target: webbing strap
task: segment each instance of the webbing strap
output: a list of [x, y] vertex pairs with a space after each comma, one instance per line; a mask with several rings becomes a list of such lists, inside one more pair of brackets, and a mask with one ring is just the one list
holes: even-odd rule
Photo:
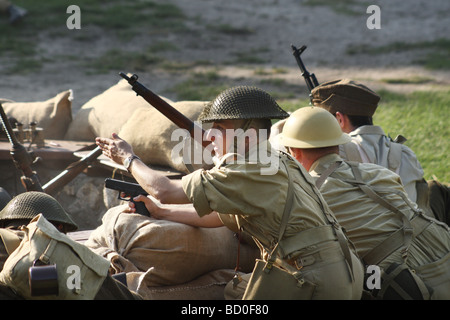
[[345, 153], [345, 158], [348, 160], [359, 162], [363, 162], [362, 159], [361, 155], [356, 144], [355, 144], [351, 142], [341, 145], [342, 148]]
[[59, 242], [54, 239], [51, 239], [48, 245], [45, 250], [39, 258], [39, 260], [45, 264], [49, 264], [50, 262], [50, 257], [52, 256], [54, 249], [55, 251], [56, 246], [58, 243]]
[[277, 243], [270, 254], [268, 261], [265, 268], [271, 268], [276, 259], [276, 253], [278, 249], [279, 244], [282, 239], [284, 233], [287, 226], [289, 216], [292, 208], [294, 191], [293, 193], [293, 183], [290, 177], [288, 168], [285, 162], [281, 161], [285, 167], [288, 178], [288, 185], [287, 196], [283, 213], [281, 221], [280, 226], [279, 234]]
[[[366, 264], [374, 264], [375, 257], [379, 257], [381, 255], [387, 256], [399, 247], [403, 245], [402, 257], [406, 260], [407, 255], [407, 251], [411, 242], [413, 233], [413, 228], [406, 214], [399, 210], [399, 209], [392, 205], [376, 193], [373, 188], [366, 184], [362, 179], [361, 173], [358, 167], [359, 164], [354, 162], [346, 162], [351, 168], [356, 181], [346, 181], [356, 185], [369, 197], [375, 202], [399, 215], [403, 223], [402, 232], [403, 242], [396, 231], [383, 242], [384, 246], [379, 245], [373, 249], [362, 258]], [[414, 207], [409, 200], [404, 198], [404, 200], [412, 209]], [[380, 251], [386, 251], [382, 254]], [[372, 263], [368, 263], [369, 260]], [[393, 239], [390, 238], [392, 235]]]
[[[334, 216], [330, 211], [328, 207], [325, 207], [317, 194], [306, 188], [302, 189], [313, 199], [318, 203], [328, 222], [332, 225], [336, 235], [339, 244], [350, 269], [349, 271], [350, 279], [354, 281], [353, 264], [349, 247], [349, 242], [344, 233], [340, 225]], [[295, 158], [288, 154], [286, 154], [289, 158], [293, 160], [299, 167], [302, 166]], [[314, 184], [310, 186], [314, 189]], [[336, 164], [336, 169], [338, 166]], [[309, 179], [304, 179], [307, 181]], [[302, 172], [301, 170], [298, 171]]]
[[316, 181], [315, 183], [317, 187], [317, 188], [321, 189], [320, 188], [327, 178], [339, 167], [342, 162], [343, 161], [336, 161], [326, 169]]
[[388, 166], [391, 171], [396, 172], [398, 171], [396, 170], [400, 167], [401, 161], [402, 149], [402, 145], [398, 143], [392, 142], [390, 145], [390, 147], [388, 155]]

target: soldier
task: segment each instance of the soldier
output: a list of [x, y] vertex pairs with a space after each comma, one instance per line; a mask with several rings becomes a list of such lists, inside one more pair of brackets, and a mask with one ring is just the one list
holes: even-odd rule
[[450, 230], [447, 225], [423, 214], [416, 204], [409, 200], [398, 176], [388, 169], [374, 164], [344, 161], [339, 155], [339, 146], [350, 143], [351, 139], [348, 134], [342, 132], [337, 120], [329, 112], [317, 107], [304, 107], [294, 112], [286, 122], [278, 141], [288, 148], [291, 154], [310, 172], [323, 196], [352, 241], [366, 266], [377, 265], [383, 272], [381, 290], [371, 291], [373, 295], [386, 299], [450, 299]]
[[[271, 125], [271, 119], [288, 117], [271, 96], [262, 90], [252, 87], [241, 86], [224, 90], [203, 112], [198, 119], [203, 122], [212, 122], [212, 129], [207, 131], [207, 139], [211, 141], [219, 162], [210, 170], [199, 169], [179, 180], [171, 180], [148, 167], [134, 154], [131, 146], [114, 133], [112, 139], [97, 138], [97, 142], [104, 154], [116, 162], [125, 165], [144, 189], [163, 203], [192, 203], [199, 217], [210, 217], [210, 226], [225, 225], [235, 231], [241, 229], [251, 235], [260, 247], [262, 259], [267, 261], [277, 242], [280, 248], [274, 265], [281, 267], [296, 275], [296, 279], [289, 275], [297, 291], [296, 296], [302, 295], [302, 299], [359, 299], [362, 293], [362, 265], [350, 249], [338, 223], [305, 170], [288, 156], [275, 154], [273, 158], [278, 162], [274, 171], [266, 171], [271, 165], [262, 161], [261, 152], [273, 154], [266, 136]], [[286, 299], [293, 298], [283, 296], [289, 283], [283, 282], [274, 285], [264, 298], [273, 299], [282, 297]], [[233, 288], [240, 292], [233, 293], [235, 298], [242, 298], [246, 289], [246, 279]], [[290, 214], [288, 223], [280, 223], [285, 210]], [[249, 138], [244, 141], [239, 141], [239, 132]], [[279, 243], [281, 224], [286, 227]], [[255, 288], [248, 285], [247, 293]], [[145, 202], [150, 201], [145, 197], [139, 197]], [[233, 144], [234, 137], [238, 139], [237, 144]], [[240, 148], [242, 142], [246, 148]], [[295, 283], [304, 284], [297, 287]]]
[[0, 0], [0, 12], [6, 13], [9, 17], [9, 22], [10, 24], [14, 24], [19, 22], [24, 18], [27, 13], [27, 10], [18, 6], [12, 4], [10, 1], [6, 0]]
[[[24, 232], [19, 227], [26, 225], [39, 213], [43, 213], [44, 217], [54, 224], [56, 228], [62, 232], [75, 231], [78, 227], [76, 224], [58, 203], [53, 198], [42, 193], [24, 193], [12, 199], [9, 194], [2, 188], [0, 195], [1, 208], [0, 217], [0, 272], [6, 260], [11, 253], [18, 247], [24, 236]], [[22, 298], [3, 285], [1, 287], [0, 294], [3, 299], [20, 299]]]
[[448, 224], [450, 220], [449, 212], [450, 206], [450, 189], [437, 181], [432, 180], [427, 183], [424, 179], [424, 172], [414, 152], [402, 143], [407, 140], [399, 135], [394, 141], [385, 134], [381, 127], [373, 125], [372, 117], [375, 112], [381, 97], [366, 86], [347, 79], [341, 79], [324, 83], [314, 88], [311, 92], [313, 105], [326, 109], [336, 117], [342, 130], [350, 135], [353, 141], [340, 147], [340, 153], [343, 159], [360, 162], [375, 163], [391, 170], [399, 175], [410, 199], [428, 214]]
[[[35, 217], [40, 214], [55, 226], [60, 232], [65, 233], [75, 231], [78, 227], [58, 202], [51, 196], [41, 192], [26, 192], [16, 196], [1, 210], [0, 215], [0, 271], [2, 270], [5, 262], [8, 257], [19, 245], [25, 234], [20, 227], [26, 225]], [[100, 300], [113, 299], [141, 299], [138, 295], [128, 290], [124, 285], [107, 275], [95, 297]], [[0, 295], [8, 299], [21, 299], [15, 294], [10, 294], [11, 292], [3, 284], [0, 288]], [[28, 279], [23, 280], [28, 282]]]

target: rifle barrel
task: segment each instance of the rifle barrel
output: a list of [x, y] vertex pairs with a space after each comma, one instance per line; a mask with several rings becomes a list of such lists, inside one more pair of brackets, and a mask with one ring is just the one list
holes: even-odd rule
[[100, 147], [96, 147], [87, 155], [78, 161], [71, 164], [63, 171], [57, 176], [43, 186], [43, 191], [48, 194], [52, 195], [58, 191], [64, 186], [74, 179], [81, 172], [90, 165], [90, 163], [103, 153]]

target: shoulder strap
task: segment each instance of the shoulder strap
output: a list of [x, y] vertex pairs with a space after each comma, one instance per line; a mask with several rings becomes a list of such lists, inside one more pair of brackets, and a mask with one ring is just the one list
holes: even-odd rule
[[266, 264], [265, 268], [270, 270], [272, 266], [276, 259], [276, 254], [278, 249], [278, 245], [281, 240], [287, 226], [288, 220], [292, 207], [293, 193], [294, 195], [293, 188], [293, 183], [290, 177], [288, 168], [285, 162], [281, 160], [286, 170], [288, 178], [288, 185], [287, 196], [284, 209], [281, 220], [279, 233], [278, 240], [270, 255]]
[[402, 145], [393, 141], [391, 141], [388, 156], [388, 167], [391, 171], [396, 172], [397, 172], [397, 170], [400, 166], [401, 162], [402, 150]]
[[[323, 212], [325, 217], [329, 223], [333, 228], [339, 244], [346, 260], [349, 266], [349, 274], [352, 281], [354, 280], [353, 264], [349, 247], [350, 242], [344, 233], [340, 225], [335, 217], [330, 211], [327, 205], [325, 207], [319, 196], [319, 195], [312, 192], [306, 188], [302, 188], [306, 193], [318, 203]], [[297, 159], [286, 153], [285, 154], [296, 163], [297, 166], [302, 166]], [[340, 163], [332, 170], [334, 171], [338, 167]], [[316, 185], [311, 184], [312, 190]], [[318, 191], [320, 195], [320, 191], [316, 190]]]
[[352, 142], [351, 142], [341, 145], [341, 147], [345, 154], [345, 159], [352, 161], [362, 162], [362, 158], [356, 144]]
[[327, 178], [339, 167], [342, 162], [343, 161], [336, 161], [327, 168], [320, 176], [316, 181], [315, 183], [318, 189], [320, 189], [320, 188]]
[[[413, 234], [413, 228], [408, 217], [400, 210], [396, 207], [392, 205], [380, 196], [378, 194], [373, 188], [365, 183], [362, 179], [361, 173], [359, 169], [359, 164], [355, 162], [345, 162], [351, 167], [355, 180], [353, 181], [346, 181], [358, 186], [367, 196], [377, 203], [399, 215], [403, 223], [402, 234], [399, 232], [395, 232], [379, 245], [373, 249], [362, 258], [367, 264], [376, 264], [381, 259], [383, 259], [399, 247], [403, 245], [402, 255], [405, 260], [407, 256], [407, 251], [411, 242]], [[403, 200], [415, 211], [417, 210], [406, 197], [402, 196]]]

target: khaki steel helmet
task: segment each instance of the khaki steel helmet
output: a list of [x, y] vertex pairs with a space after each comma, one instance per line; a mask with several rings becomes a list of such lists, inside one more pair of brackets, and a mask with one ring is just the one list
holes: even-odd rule
[[208, 104], [198, 118], [200, 122], [211, 122], [223, 120], [256, 119], [283, 119], [289, 116], [277, 103], [273, 97], [266, 92], [256, 87], [244, 86], [237, 86], [226, 90], [219, 94], [212, 103]]
[[78, 229], [78, 227], [55, 198], [43, 192], [30, 191], [18, 195], [11, 200], [0, 212], [0, 223], [15, 220], [32, 219], [40, 213], [50, 222], [63, 224], [68, 232]]
[[364, 85], [348, 79], [341, 79], [324, 83], [314, 88], [311, 92], [313, 105], [321, 107], [334, 114], [338, 111], [347, 115], [354, 116], [373, 116], [380, 100], [380, 96]]
[[318, 107], [303, 107], [292, 113], [284, 125], [282, 132], [278, 137], [278, 142], [282, 145], [289, 147], [299, 148], [303, 149], [316, 148], [335, 146], [349, 142], [351, 139], [347, 134], [342, 131], [336, 118], [330, 112]]

